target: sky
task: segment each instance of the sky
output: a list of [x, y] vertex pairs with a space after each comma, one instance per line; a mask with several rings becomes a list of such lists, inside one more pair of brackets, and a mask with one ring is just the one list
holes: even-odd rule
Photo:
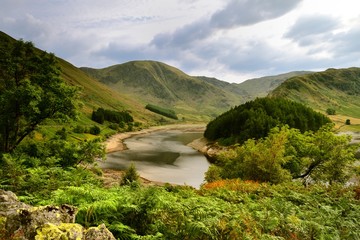
[[292, 71], [321, 71], [330, 68], [360, 67], [360, 0], [199, 0], [0, 0], [0, 30], [15, 38], [33, 42], [36, 47], [53, 53], [79, 67], [102, 68], [135, 60], [151, 60], [160, 61], [178, 68], [190, 75], [213, 77], [226, 81], [239, 83], [247, 79], [275, 75]]

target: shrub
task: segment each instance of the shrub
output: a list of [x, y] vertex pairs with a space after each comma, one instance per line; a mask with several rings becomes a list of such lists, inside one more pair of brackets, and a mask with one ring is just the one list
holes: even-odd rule
[[132, 185], [134, 183], [139, 181], [139, 174], [137, 172], [135, 165], [132, 163], [126, 170], [124, 175], [121, 180], [120, 185]]
[[101, 131], [101, 130], [98, 126], [94, 125], [94, 126], [90, 128], [90, 134], [95, 135], [99, 135]]
[[336, 110], [332, 108], [328, 108], [326, 111], [327, 114], [330, 115], [336, 115]]

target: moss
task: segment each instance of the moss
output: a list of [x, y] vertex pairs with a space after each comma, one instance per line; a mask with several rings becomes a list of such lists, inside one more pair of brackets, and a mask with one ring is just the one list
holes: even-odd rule
[[56, 240], [81, 240], [83, 237], [83, 228], [81, 225], [72, 223], [63, 223], [59, 225], [55, 225], [49, 223], [44, 225], [41, 229], [37, 230], [37, 235], [35, 236], [35, 240], [45, 240], [49, 239]]
[[5, 226], [7, 218], [3, 216], [0, 216], [0, 239], [4, 239], [5, 235], [5, 229], [6, 231]]

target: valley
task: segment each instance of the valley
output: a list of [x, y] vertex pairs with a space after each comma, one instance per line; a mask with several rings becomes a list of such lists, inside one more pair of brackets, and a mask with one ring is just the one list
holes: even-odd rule
[[[0, 239], [46, 239], [50, 236], [73, 239], [93, 231], [106, 233], [109, 239], [321, 239], [359, 239], [360, 189], [359, 182], [348, 179], [359, 179], [358, 148], [344, 132], [360, 132], [360, 68], [330, 69], [320, 72], [299, 71], [249, 80], [238, 84], [203, 76], [191, 76], [176, 68], [158, 61], [132, 61], [99, 69], [84, 67], [79, 68], [68, 62], [33, 46], [31, 42], [19, 41], [0, 31]], [[71, 219], [59, 219], [59, 215], [51, 211], [71, 210]], [[8, 209], [9, 198], [16, 204]]]

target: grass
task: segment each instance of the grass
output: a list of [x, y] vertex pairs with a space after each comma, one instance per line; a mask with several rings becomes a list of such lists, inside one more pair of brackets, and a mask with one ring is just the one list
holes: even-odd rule
[[[299, 77], [294, 77], [286, 81], [271, 93], [270, 96], [284, 97], [304, 104], [323, 113], [329, 108], [335, 109], [337, 114], [329, 117], [334, 121], [338, 128], [345, 129], [355, 130], [359, 129], [360, 120], [360, 68], [350, 68], [348, 69], [333, 69], [322, 72], [310, 74]], [[343, 126], [347, 118], [350, 119], [352, 124], [351, 125]]]

